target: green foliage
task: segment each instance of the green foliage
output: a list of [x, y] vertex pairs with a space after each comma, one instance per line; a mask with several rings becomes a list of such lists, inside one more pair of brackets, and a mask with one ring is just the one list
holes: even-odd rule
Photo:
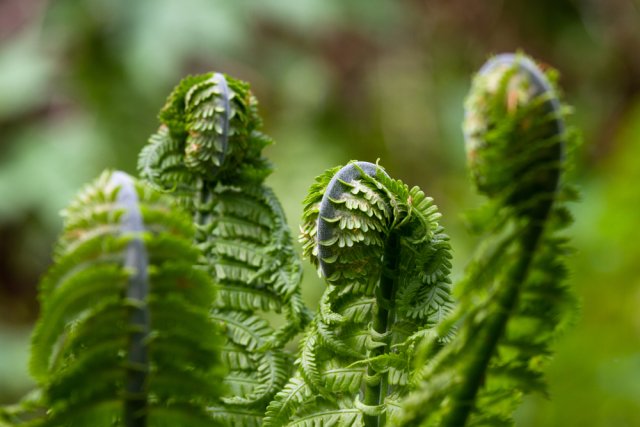
[[563, 204], [572, 194], [560, 178], [564, 165], [566, 147], [574, 138], [564, 124], [565, 110], [558, 101], [558, 95], [550, 80], [529, 58], [519, 55], [499, 55], [490, 60], [475, 78], [466, 106], [465, 130], [469, 165], [478, 189], [490, 197], [489, 205], [476, 215], [475, 227], [485, 234], [483, 244], [456, 290], [459, 302], [454, 314], [438, 327], [441, 333], [457, 326], [456, 338], [442, 349], [433, 339], [427, 344], [415, 380], [421, 387], [406, 400], [399, 424], [410, 426], [512, 425], [512, 413], [524, 393], [546, 391], [542, 371], [551, 353], [551, 345], [568, 319], [573, 299], [564, 282], [566, 275], [565, 258], [568, 252], [567, 240], [560, 232], [571, 220]]
[[170, 201], [121, 172], [107, 172], [82, 192], [65, 212], [65, 227], [56, 250], [54, 264], [40, 286], [42, 314], [33, 333], [30, 367], [42, 390], [42, 401], [48, 409], [47, 414], [33, 425], [54, 426], [88, 425], [97, 426], [181, 426], [214, 425], [206, 407], [216, 401], [221, 391], [217, 383], [221, 380], [218, 331], [207, 315], [214, 298], [213, 287], [205, 271], [194, 267], [200, 253], [190, 244], [194, 231], [188, 215], [170, 206]]
[[[212, 318], [226, 330], [227, 342], [223, 349], [223, 358], [230, 371], [225, 381], [230, 392], [223, 400], [223, 406], [212, 408], [214, 416], [226, 425], [258, 426], [270, 399], [283, 387], [290, 375], [292, 356], [284, 350], [285, 344], [308, 323], [310, 316], [302, 302], [300, 293], [301, 265], [294, 251], [290, 233], [281, 207], [273, 192], [262, 183], [272, 168], [261, 152], [272, 140], [260, 132], [261, 121], [257, 113], [257, 103], [246, 84], [218, 73], [185, 78], [172, 92], [160, 114], [161, 126], [140, 154], [139, 167], [141, 175], [154, 186], [175, 196], [192, 213], [198, 229], [195, 239], [204, 257], [203, 263], [214, 280], [217, 290]], [[270, 313], [283, 313], [285, 324], [277, 327]]]
[[[272, 168], [261, 152], [272, 140], [262, 133], [256, 102], [247, 85], [217, 72], [186, 78], [173, 90], [160, 114], [161, 126], [140, 153], [139, 168], [143, 181], [137, 182], [122, 172], [107, 173], [85, 190], [67, 210], [64, 232], [56, 249], [55, 263], [41, 284], [42, 315], [33, 334], [30, 368], [40, 388], [18, 405], [0, 410], [0, 425], [65, 426], [302, 426], [511, 426], [512, 414], [524, 393], [546, 391], [542, 373], [557, 334], [567, 324], [574, 301], [565, 283], [568, 241], [560, 232], [571, 220], [564, 203], [575, 196], [562, 176], [576, 135], [564, 125], [567, 109], [560, 104], [552, 70], [544, 74], [527, 56], [499, 55], [488, 62], [476, 76], [466, 104], [465, 133], [469, 166], [477, 189], [490, 198], [488, 204], [471, 217], [473, 228], [484, 236], [481, 247], [455, 289], [458, 302], [455, 307], [451, 294], [449, 237], [444, 233], [436, 205], [420, 189], [391, 178], [380, 165], [357, 161], [328, 170], [316, 178], [305, 201], [301, 239], [304, 254], [317, 267], [327, 286], [313, 318], [300, 297], [301, 268], [280, 203], [264, 182]], [[297, 358], [284, 347], [302, 331]]]
[[420, 337], [427, 334], [453, 308], [449, 292], [450, 248], [447, 236], [437, 222], [440, 215], [430, 199], [417, 186], [410, 189], [400, 181], [391, 179], [380, 166], [364, 162], [354, 162], [344, 167], [331, 169], [316, 179], [305, 202], [304, 222], [301, 236], [305, 254], [318, 267], [328, 286], [322, 297], [316, 318], [306, 332], [301, 344], [296, 375], [270, 405], [265, 420], [265, 426], [365, 425], [384, 425], [385, 417], [395, 409], [407, 391], [407, 382], [412, 366], [414, 343]]

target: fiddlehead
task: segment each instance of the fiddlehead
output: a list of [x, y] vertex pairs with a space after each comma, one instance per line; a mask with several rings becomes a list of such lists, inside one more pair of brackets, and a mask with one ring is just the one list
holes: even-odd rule
[[328, 285], [320, 303], [319, 311], [301, 343], [297, 373], [269, 406], [265, 420], [266, 426], [365, 425], [384, 425], [386, 414], [396, 408], [398, 399], [406, 393], [408, 371], [411, 366], [411, 350], [415, 341], [425, 334], [450, 310], [449, 281], [450, 256], [448, 238], [437, 221], [440, 216], [431, 200], [417, 187], [410, 189], [400, 181], [391, 179], [381, 167], [367, 162], [353, 162], [342, 168], [331, 169], [316, 179], [305, 202], [302, 233], [304, 252], [320, 270]]
[[[226, 329], [227, 337], [222, 357], [231, 370], [225, 380], [231, 390], [223, 405], [210, 408], [212, 413], [226, 425], [259, 426], [267, 404], [290, 376], [290, 356], [282, 347], [308, 323], [310, 317], [302, 302], [299, 287], [302, 266], [293, 249], [290, 233], [281, 207], [273, 192], [262, 183], [271, 170], [270, 163], [262, 156], [262, 150], [272, 140], [260, 132], [261, 121], [257, 113], [257, 103], [246, 84], [218, 73], [186, 78], [173, 90], [160, 114], [161, 126], [140, 154], [139, 167], [141, 176], [157, 187], [175, 196], [190, 210], [197, 225], [196, 241], [205, 256], [204, 264], [213, 278], [217, 289], [217, 297], [211, 316]], [[276, 327], [269, 313], [284, 313], [285, 326]]]
[[41, 284], [42, 314], [33, 333], [30, 368], [43, 390], [44, 401], [50, 408], [46, 417], [35, 424], [46, 426], [64, 426], [79, 425], [136, 427], [174, 425], [179, 426], [206, 426], [217, 425], [206, 409], [221, 394], [216, 382], [220, 381], [218, 331], [208, 317], [208, 311], [214, 297], [212, 284], [204, 271], [194, 268], [199, 253], [190, 243], [195, 231], [186, 213], [170, 208], [170, 201], [147, 189], [122, 172], [105, 173], [83, 191], [66, 211], [65, 227], [55, 254], [55, 263]]
[[519, 54], [497, 56], [484, 65], [474, 80], [466, 105], [465, 132], [469, 165], [478, 190], [490, 197], [489, 206], [478, 222], [485, 232], [491, 233], [475, 260], [468, 268], [461, 283], [456, 285], [460, 303], [451, 318], [441, 326], [442, 330], [459, 323], [456, 338], [441, 351], [432, 346], [424, 350], [430, 362], [422, 367], [417, 378], [422, 384], [420, 389], [407, 399], [400, 425], [416, 426], [510, 425], [512, 413], [522, 394], [536, 390], [544, 390], [542, 367], [551, 350], [550, 346], [568, 312], [573, 298], [563, 282], [566, 275], [564, 261], [567, 251], [566, 238], [559, 236], [558, 231], [569, 223], [569, 215], [561, 203], [571, 194], [561, 180], [566, 149], [572, 138], [565, 125], [565, 110], [561, 105], [551, 79], [528, 58]]
[[564, 157], [566, 133], [562, 107], [550, 79], [530, 59], [522, 55], [503, 54], [493, 58], [480, 69], [466, 103], [464, 129], [468, 164], [477, 190], [502, 204], [510, 206], [515, 214], [544, 220], [555, 197]]

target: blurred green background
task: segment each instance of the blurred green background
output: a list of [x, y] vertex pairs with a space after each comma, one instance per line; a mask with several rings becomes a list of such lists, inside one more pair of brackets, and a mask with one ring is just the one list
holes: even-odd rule
[[[571, 260], [572, 281], [582, 301], [574, 327], [557, 344], [558, 353], [549, 368], [550, 398], [528, 397], [516, 416], [520, 426], [640, 426], [640, 107], [640, 5], [637, 0], [438, 1], [332, 0], [0, 0], [0, 404], [17, 400], [31, 385], [26, 369], [28, 335], [37, 311], [36, 284], [50, 261], [51, 248], [62, 225], [58, 213], [82, 185], [108, 166], [134, 173], [137, 153], [157, 125], [156, 114], [170, 90], [184, 74], [218, 70], [250, 82], [260, 102], [266, 130], [278, 143], [268, 150], [277, 170], [269, 180], [282, 200], [295, 233], [307, 187], [322, 170], [355, 159], [380, 162], [394, 176], [421, 187], [436, 199], [453, 240], [456, 274], [464, 267], [474, 243], [462, 224], [461, 213], [481, 202], [470, 189], [465, 168], [461, 129], [462, 104], [473, 74], [490, 54], [522, 49], [540, 61], [560, 69], [566, 100], [575, 107], [573, 121], [585, 135], [574, 176], [584, 199], [572, 207], [577, 221], [571, 230], [577, 252]], [[314, 307], [324, 285], [309, 268], [304, 282], [306, 301]]]

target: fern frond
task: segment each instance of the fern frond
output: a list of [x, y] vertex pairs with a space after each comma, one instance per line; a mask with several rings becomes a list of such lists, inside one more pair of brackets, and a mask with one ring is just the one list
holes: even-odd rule
[[[212, 318], [226, 330], [228, 342], [223, 351], [223, 359], [231, 368], [225, 382], [229, 387], [229, 393], [216, 411], [247, 411], [249, 419], [265, 410], [269, 401], [285, 384], [291, 373], [290, 355], [283, 348], [309, 321], [311, 316], [302, 302], [299, 286], [302, 268], [293, 246], [282, 208], [274, 194], [263, 182], [272, 169], [261, 150], [273, 141], [259, 131], [262, 125], [257, 110], [257, 103], [247, 84], [216, 72], [184, 79], [169, 97], [160, 114], [161, 125], [139, 156], [140, 175], [154, 186], [172, 195], [189, 210], [197, 227], [195, 242], [203, 254], [202, 264], [213, 278], [217, 289], [217, 297], [213, 305]], [[285, 324], [277, 327], [270, 313], [281, 313]]]
[[276, 396], [272, 403], [268, 406], [264, 422], [264, 427], [273, 427], [282, 426], [297, 410], [315, 399], [315, 394], [311, 388], [305, 380], [299, 376], [295, 376], [290, 379], [288, 383]]
[[216, 383], [222, 376], [218, 363], [218, 331], [207, 315], [214, 298], [213, 286], [203, 271], [193, 268], [198, 256], [189, 243], [194, 231], [187, 214], [170, 207], [170, 201], [147, 189], [122, 172], [107, 172], [82, 192], [65, 212], [65, 227], [56, 252], [55, 263], [41, 284], [42, 313], [32, 336], [31, 371], [43, 390], [43, 398], [50, 410], [35, 424], [45, 426], [91, 425], [96, 426], [205, 426], [217, 425], [206, 409], [221, 393]]
[[[385, 399], [389, 394], [404, 395], [408, 390], [407, 374], [411, 367], [411, 354], [406, 352], [411, 347], [403, 344], [418, 331], [434, 327], [442, 311], [448, 312], [452, 306], [449, 288], [450, 259], [448, 241], [437, 222], [438, 216], [436, 206], [417, 188], [410, 189], [400, 181], [391, 179], [381, 167], [367, 162], [353, 162], [344, 167], [331, 169], [317, 178], [305, 202], [301, 239], [305, 253], [318, 268], [328, 285], [321, 300], [318, 314], [307, 331], [300, 348], [297, 374], [270, 405], [265, 422], [266, 426], [383, 425], [385, 417]], [[412, 291], [401, 290], [405, 287], [412, 287]]]
[[341, 426], [350, 427], [356, 427], [362, 425], [362, 414], [358, 409], [352, 408], [347, 409], [341, 409], [329, 410], [317, 413], [310, 414], [302, 417], [289, 424], [290, 427], [336, 427]]
[[565, 154], [572, 141], [565, 124], [565, 109], [560, 103], [551, 72], [543, 73], [530, 58], [519, 55], [498, 55], [484, 65], [475, 79], [466, 105], [465, 132], [469, 165], [478, 190], [491, 198], [488, 207], [476, 221], [476, 228], [489, 234], [461, 282], [454, 287], [459, 293], [459, 306], [439, 328], [441, 334], [458, 324], [456, 336], [443, 349], [433, 337], [422, 351], [428, 362], [421, 365], [414, 379], [420, 388], [407, 398], [395, 422], [399, 425], [443, 426], [512, 425], [512, 413], [524, 393], [545, 392], [543, 368], [551, 353], [551, 345], [572, 311], [573, 296], [565, 284], [566, 270], [564, 263], [568, 251], [565, 239], [559, 233], [568, 223], [562, 201], [569, 192], [561, 177], [565, 164]]

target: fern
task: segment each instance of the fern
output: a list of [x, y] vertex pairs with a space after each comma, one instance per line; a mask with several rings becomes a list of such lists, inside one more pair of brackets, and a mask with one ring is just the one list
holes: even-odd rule
[[305, 253], [319, 269], [328, 286], [322, 298], [319, 310], [301, 343], [297, 373], [269, 406], [264, 426], [384, 425], [388, 405], [402, 397], [407, 391], [406, 378], [411, 368], [412, 349], [419, 336], [434, 327], [440, 318], [450, 310], [449, 281], [450, 258], [448, 238], [437, 222], [440, 215], [430, 199], [417, 187], [410, 189], [400, 181], [391, 179], [379, 166], [364, 162], [353, 162], [342, 168], [331, 169], [317, 178], [305, 202], [304, 221], [301, 238]]
[[489, 204], [476, 219], [476, 227], [487, 233], [483, 246], [456, 288], [460, 303], [453, 315], [439, 327], [440, 334], [457, 324], [459, 328], [456, 338], [442, 349], [433, 338], [426, 348], [415, 380], [421, 387], [407, 399], [397, 424], [411, 426], [495, 426], [512, 424], [511, 416], [523, 393], [545, 390], [542, 369], [551, 353], [551, 344], [566, 321], [574, 297], [563, 282], [566, 275], [564, 259], [568, 252], [567, 241], [559, 232], [571, 219], [562, 203], [571, 198], [572, 192], [561, 180], [567, 146], [574, 138], [565, 125], [566, 108], [559, 103], [552, 70], [544, 74], [528, 57], [520, 54], [497, 56], [484, 65], [476, 77], [466, 104], [465, 132], [469, 164], [476, 187], [490, 198]]
[[[551, 345], [571, 316], [574, 300], [564, 281], [567, 274], [564, 260], [570, 249], [562, 231], [571, 218], [564, 204], [576, 196], [563, 177], [577, 135], [564, 124], [569, 110], [560, 103], [553, 70], [543, 73], [531, 59], [521, 54], [496, 56], [476, 75], [467, 101], [464, 127], [469, 165], [476, 188], [490, 200], [470, 218], [472, 228], [483, 235], [482, 244], [455, 289], [458, 301], [455, 308], [450, 288], [450, 244], [433, 201], [420, 190], [391, 178], [382, 167], [364, 161], [333, 168], [317, 177], [306, 199], [300, 238], [305, 256], [317, 267], [327, 286], [313, 318], [300, 297], [301, 268], [280, 203], [264, 182], [272, 168], [261, 152], [272, 141], [261, 132], [256, 100], [245, 83], [215, 72], [186, 78], [173, 90], [160, 114], [161, 126], [139, 154], [140, 183], [121, 172], [107, 172], [85, 189], [65, 212], [65, 229], [55, 252], [54, 265], [40, 284], [41, 316], [33, 333], [30, 368], [39, 388], [16, 405], [0, 409], [0, 426], [149, 426], [308, 427], [347, 426], [511, 426], [513, 412], [524, 393], [545, 392], [543, 369], [552, 352]], [[284, 348], [301, 332], [297, 357]]]
[[[281, 207], [272, 191], [262, 183], [272, 168], [260, 152], [272, 140], [259, 131], [261, 124], [255, 99], [246, 84], [218, 73], [186, 78], [174, 90], [160, 114], [161, 126], [140, 154], [139, 165], [140, 175], [154, 186], [175, 196], [192, 214], [198, 229], [195, 239], [204, 256], [203, 263], [215, 281], [217, 296], [211, 317], [226, 330], [227, 342], [223, 349], [223, 359], [231, 371], [225, 380], [230, 392], [224, 399], [224, 405], [210, 408], [214, 417], [227, 426], [259, 426], [267, 404], [286, 382], [291, 373], [291, 356], [283, 349], [285, 344], [309, 322], [310, 315], [302, 302], [300, 292], [301, 264], [293, 249], [290, 233]], [[269, 313], [284, 313], [284, 325], [277, 327]]]
[[217, 331], [207, 314], [214, 297], [213, 288], [205, 272], [194, 267], [199, 252], [189, 244], [194, 229], [186, 214], [171, 209], [168, 200], [145, 188], [121, 171], [104, 174], [82, 192], [65, 212], [65, 228], [55, 254], [55, 263], [41, 283], [42, 314], [33, 333], [30, 369], [43, 391], [43, 400], [49, 408], [47, 415], [35, 423], [39, 426], [165, 426], [206, 426], [217, 425], [206, 409], [220, 395], [217, 383], [222, 376], [219, 368]]

